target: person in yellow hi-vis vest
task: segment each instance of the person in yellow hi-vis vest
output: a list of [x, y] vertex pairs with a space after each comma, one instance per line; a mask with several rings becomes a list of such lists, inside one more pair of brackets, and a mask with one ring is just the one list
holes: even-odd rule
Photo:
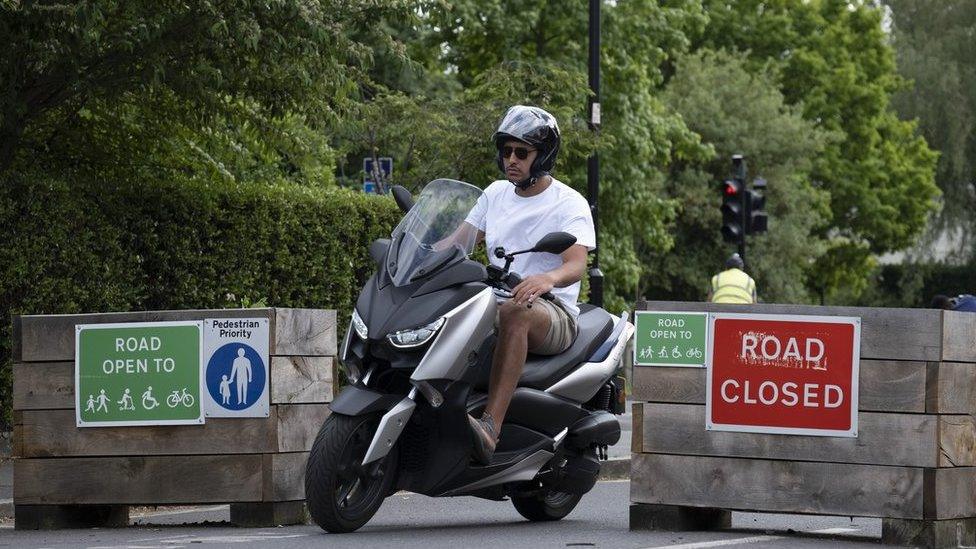
[[707, 301], [718, 303], [728, 303], [749, 304], [757, 302], [756, 283], [748, 274], [743, 271], [744, 263], [738, 253], [734, 253], [725, 263], [726, 270], [712, 277]]

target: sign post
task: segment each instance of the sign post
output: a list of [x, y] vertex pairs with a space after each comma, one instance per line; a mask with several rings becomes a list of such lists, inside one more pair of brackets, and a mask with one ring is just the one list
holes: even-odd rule
[[824, 436], [857, 437], [858, 384], [860, 345], [860, 318], [714, 313], [709, 316], [710, 332], [707, 355], [706, 430]]
[[634, 366], [661, 366], [704, 367], [707, 339], [707, 313], [657, 312], [637, 311], [635, 317], [636, 325], [634, 351]]
[[201, 375], [201, 322], [197, 321], [77, 325], [75, 358], [76, 420], [78, 427], [200, 424], [204, 422], [200, 397]]

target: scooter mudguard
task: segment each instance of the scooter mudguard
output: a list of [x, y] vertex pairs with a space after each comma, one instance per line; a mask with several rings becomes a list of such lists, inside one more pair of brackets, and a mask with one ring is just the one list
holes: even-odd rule
[[331, 412], [345, 415], [354, 416], [378, 412], [386, 412], [393, 408], [404, 397], [396, 395], [383, 394], [360, 386], [352, 385], [342, 390], [338, 397], [330, 405]]

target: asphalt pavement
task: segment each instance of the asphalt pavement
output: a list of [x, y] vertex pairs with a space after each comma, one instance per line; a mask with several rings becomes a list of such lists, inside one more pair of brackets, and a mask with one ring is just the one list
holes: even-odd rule
[[698, 549], [721, 546], [759, 547], [876, 547], [880, 541], [881, 520], [873, 519], [733, 513], [733, 529], [719, 532], [671, 532], [628, 531], [629, 484], [628, 480], [600, 482], [568, 517], [558, 522], [530, 523], [520, 517], [509, 502], [497, 502], [468, 497], [434, 498], [399, 492], [387, 500], [370, 523], [355, 533], [339, 535], [327, 534], [314, 525], [251, 529], [230, 526], [227, 505], [188, 509], [149, 509], [133, 514], [130, 528], [47, 531], [13, 531], [10, 521], [0, 525], [0, 547], [36, 548], [82, 547], [92, 549], [211, 547], [255, 547], [288, 548], [323, 546], [333, 549], [395, 546], [399, 549], [424, 549], [490, 546], [508, 549], [586, 547], [635, 549], [659, 547]]

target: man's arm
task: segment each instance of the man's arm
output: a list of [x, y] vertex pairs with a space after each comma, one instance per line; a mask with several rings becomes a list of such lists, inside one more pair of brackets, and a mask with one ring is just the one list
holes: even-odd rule
[[561, 254], [563, 262], [561, 266], [551, 271], [527, 277], [513, 289], [513, 302], [518, 305], [532, 302], [541, 295], [551, 290], [555, 287], [565, 287], [581, 280], [586, 268], [587, 249], [584, 245], [575, 244]]

